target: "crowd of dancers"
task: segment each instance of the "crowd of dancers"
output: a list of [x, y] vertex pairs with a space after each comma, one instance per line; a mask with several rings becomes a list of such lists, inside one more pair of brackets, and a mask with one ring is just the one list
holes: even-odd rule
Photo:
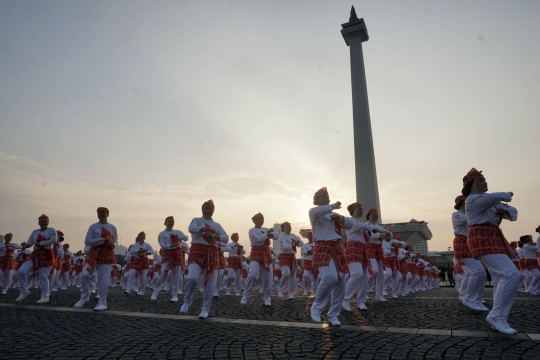
[[[27, 297], [31, 286], [41, 287], [39, 304], [48, 303], [51, 293], [74, 286], [80, 289], [81, 296], [75, 307], [82, 308], [96, 290], [98, 303], [94, 310], [107, 310], [107, 290], [120, 282], [125, 294], [144, 295], [148, 287], [152, 293], [149, 301], [156, 301], [163, 291], [170, 293], [170, 302], [177, 302], [180, 294], [184, 295], [180, 313], [188, 313], [195, 290], [200, 289], [203, 298], [199, 318], [207, 319], [213, 298], [222, 294], [239, 297], [242, 305], [247, 304], [254, 288], [262, 294], [263, 306], [271, 306], [271, 294], [274, 289], [280, 298], [294, 299], [294, 291], [300, 287], [305, 295], [315, 295], [310, 311], [313, 322], [321, 322], [321, 311], [330, 303], [326, 318], [330, 325], [340, 325], [338, 317], [341, 310], [351, 311], [351, 299], [355, 298], [358, 309], [367, 310], [368, 293], [373, 291], [374, 301], [385, 302], [389, 293], [393, 299], [415, 292], [438, 288], [440, 280], [439, 271], [426, 257], [412, 251], [412, 247], [379, 223], [378, 209], [370, 208], [365, 215], [361, 204], [356, 202], [347, 206], [348, 217], [335, 211], [341, 208], [341, 202], [331, 203], [327, 189], [323, 187], [313, 195], [314, 206], [309, 212], [311, 227], [304, 240], [293, 233], [289, 222], [283, 222], [280, 233], [264, 226], [264, 217], [260, 212], [252, 217], [254, 226], [248, 233], [251, 250], [248, 258], [237, 233], [230, 235], [213, 218], [215, 206], [211, 199], [201, 206], [202, 216], [193, 219], [188, 228], [191, 238], [191, 246], [187, 246], [188, 236], [174, 227], [175, 221], [172, 215], [164, 220], [165, 229], [158, 235], [159, 251], [154, 250], [146, 241], [146, 233], [139, 233], [125, 255], [123, 268], [117, 264], [114, 249], [119, 243], [116, 227], [108, 222], [109, 210], [103, 207], [97, 209], [98, 222], [90, 226], [85, 241], [85, 249], [73, 254], [64, 240], [64, 233], [49, 227], [49, 219], [45, 214], [38, 218], [39, 229], [33, 231], [28, 240], [20, 245], [12, 242], [13, 234], [6, 234], [0, 248], [0, 282], [4, 295], [10, 287], [19, 288], [18, 303]], [[517, 220], [517, 210], [500, 201], [511, 201], [512, 193], [487, 193], [487, 184], [482, 174], [473, 168], [463, 180], [463, 195], [457, 198], [453, 216], [455, 263], [460, 298], [465, 306], [477, 311], [488, 311], [482, 300], [487, 267], [492, 275], [494, 287], [494, 303], [487, 320], [495, 330], [505, 333], [516, 333], [507, 323], [508, 315], [518, 288], [536, 295], [540, 293], [540, 275], [537, 256], [538, 249], [532, 242], [532, 236], [522, 236], [519, 243], [508, 244], [498, 226], [502, 219]], [[272, 239], [280, 244], [278, 252], [270, 246]], [[342, 238], [343, 230], [346, 234], [345, 245]]]

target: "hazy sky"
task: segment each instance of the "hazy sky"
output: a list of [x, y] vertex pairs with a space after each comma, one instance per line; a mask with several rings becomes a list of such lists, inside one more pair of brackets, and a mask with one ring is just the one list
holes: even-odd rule
[[[14, 232], [15, 242], [26, 241], [42, 212], [50, 216], [52, 228], [61, 229], [74, 250], [81, 249], [88, 226], [96, 220], [96, 207], [106, 205], [124, 246], [130, 244], [142, 229], [154, 248], [165, 217], [174, 214], [178, 228], [186, 233], [191, 218], [199, 216], [201, 203], [211, 198], [217, 203], [214, 218], [230, 233], [239, 232], [241, 243], [248, 245], [247, 233], [253, 213], [263, 212], [268, 225], [288, 220], [296, 231], [309, 225], [308, 213], [314, 191], [327, 185], [331, 198], [347, 204], [355, 200], [349, 50], [340, 34], [341, 24], [348, 21], [351, 1], [4, 1], [0, 1], [0, 233]], [[540, 148], [540, 1], [353, 1], [359, 17], [364, 17], [370, 36], [364, 51], [383, 222], [404, 222], [412, 218], [428, 221], [433, 234], [429, 250], [446, 250], [452, 243], [451, 213], [454, 199], [461, 191], [461, 179], [472, 166], [484, 171], [491, 191], [513, 191], [519, 219], [502, 227], [509, 241], [533, 232], [540, 223], [539, 160]]]

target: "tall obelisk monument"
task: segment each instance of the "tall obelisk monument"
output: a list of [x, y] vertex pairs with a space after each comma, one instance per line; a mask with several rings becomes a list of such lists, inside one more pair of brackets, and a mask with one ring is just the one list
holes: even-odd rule
[[352, 85], [352, 94], [354, 137], [355, 161], [357, 201], [363, 204], [364, 212], [373, 207], [379, 209], [379, 216], [381, 212], [379, 200], [377, 177], [368, 99], [366, 79], [362, 47], [362, 43], [369, 40], [367, 29], [363, 19], [358, 19], [353, 5], [349, 21], [342, 25], [341, 33], [346, 43], [350, 48], [351, 79]]

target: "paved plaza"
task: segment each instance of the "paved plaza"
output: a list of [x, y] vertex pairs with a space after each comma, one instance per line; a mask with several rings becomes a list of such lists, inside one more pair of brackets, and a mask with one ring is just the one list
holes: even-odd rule
[[[176, 303], [169, 302], [170, 294], [162, 292], [157, 302], [150, 302], [150, 291], [144, 296], [124, 295], [120, 287], [110, 288], [108, 302], [109, 310], [96, 313], [92, 309], [98, 301], [92, 300], [82, 309], [72, 308], [80, 296], [77, 289], [52, 293], [50, 305], [35, 305], [39, 297], [37, 288], [20, 304], [14, 304], [18, 291], [11, 290], [0, 298], [0, 327], [4, 335], [1, 348], [0, 359], [244, 359], [292, 359], [296, 358], [327, 359], [540, 359], [540, 298], [526, 294], [518, 294], [508, 323], [520, 332], [516, 335], [507, 336], [491, 331], [485, 320], [486, 313], [475, 312], [461, 305], [453, 288], [430, 290], [382, 303], [367, 302], [368, 311], [359, 311], [351, 303], [352, 313], [343, 312], [340, 316], [341, 327], [312, 323], [309, 317], [309, 309], [314, 297], [296, 296], [293, 301], [272, 296], [272, 307], [263, 307], [260, 294], [252, 296], [247, 305], [241, 306], [239, 297], [220, 295], [214, 302], [209, 319], [201, 320], [197, 317], [200, 310], [201, 296], [198, 292], [187, 316], [178, 314], [183, 299]], [[491, 306], [492, 289], [488, 287], [485, 294], [487, 306]]]

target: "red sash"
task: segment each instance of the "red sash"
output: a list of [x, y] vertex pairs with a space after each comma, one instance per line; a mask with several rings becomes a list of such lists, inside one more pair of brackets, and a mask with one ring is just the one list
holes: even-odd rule
[[280, 267], [289, 267], [291, 273], [295, 271], [296, 267], [296, 261], [295, 254], [279, 254], [278, 257]]
[[55, 265], [55, 258], [54, 254], [53, 249], [40, 248], [33, 251], [31, 257], [34, 266], [34, 270], [41, 268], [47, 267], [51, 267]]
[[228, 261], [228, 268], [237, 269], [243, 268], [242, 267], [242, 262], [240, 257], [238, 256], [229, 256]]
[[453, 241], [454, 257], [457, 259], [467, 258], [471, 258], [473, 257], [469, 249], [468, 243], [467, 241], [467, 237], [465, 236], [455, 234], [455, 237]]
[[219, 263], [218, 256], [217, 252], [219, 251], [216, 246], [208, 245], [196, 244], [192, 244], [188, 257], [188, 265], [196, 263], [202, 268], [207, 270], [205, 279], [204, 280], [204, 284], [206, 285], [208, 280], [214, 273], [214, 269], [219, 267]]
[[468, 232], [468, 245], [472, 256], [476, 258], [483, 255], [494, 254], [504, 254], [508, 255], [512, 259], [518, 255], [510, 246], [499, 227], [499, 226], [491, 224], [481, 224], [479, 225], [474, 225], [469, 227]]
[[340, 279], [348, 270], [343, 249], [343, 244], [341, 239], [337, 239], [330, 241], [316, 241], [313, 247], [313, 251], [312, 262], [314, 268], [317, 268], [329, 265], [331, 259], [333, 259]]
[[254, 246], [251, 248], [250, 257], [250, 261], [253, 262], [257, 262], [262, 266], [260, 267], [265, 266], [267, 271], [269, 271], [269, 267], [272, 263], [272, 256], [269, 245], [262, 245], [258, 246]]
[[85, 264], [89, 264], [88, 273], [92, 274], [97, 264], [116, 264], [116, 258], [114, 254], [114, 250], [107, 244], [100, 244], [102, 245], [92, 246], [91, 247], [85, 259]]
[[348, 241], [344, 252], [347, 263], [360, 263], [364, 265], [368, 265], [370, 261], [368, 252], [366, 244], [356, 241]]

